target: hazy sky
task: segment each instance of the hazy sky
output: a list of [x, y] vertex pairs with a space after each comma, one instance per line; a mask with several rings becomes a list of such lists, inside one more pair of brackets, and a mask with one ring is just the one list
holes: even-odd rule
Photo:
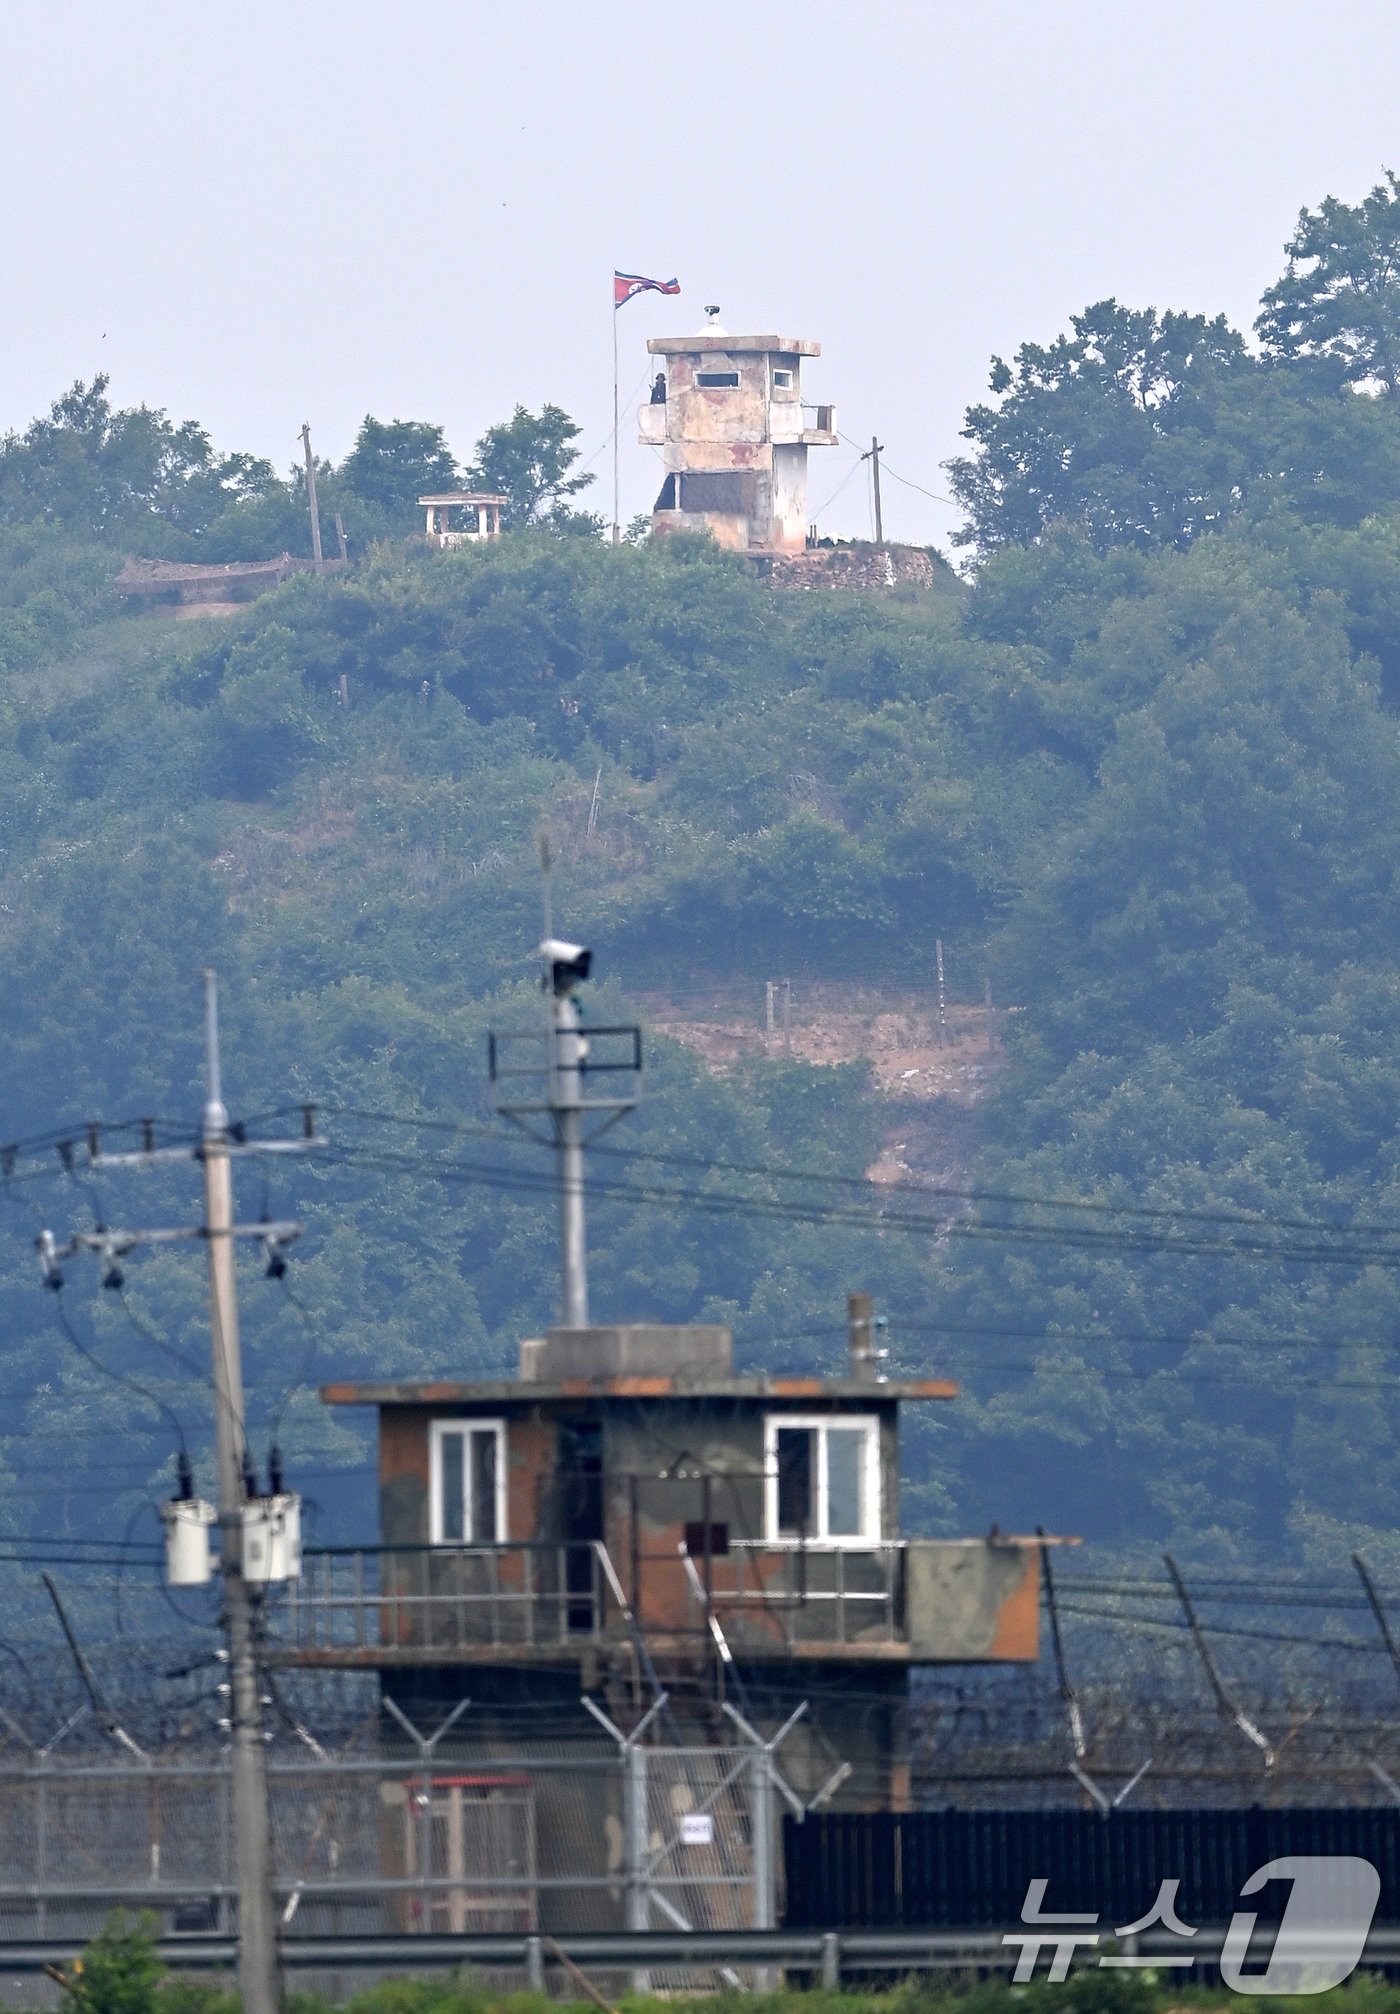
[[[290, 462], [305, 418], [323, 455], [343, 456], [363, 415], [440, 420], [459, 454], [517, 403], [559, 402], [580, 421], [600, 479], [589, 501], [610, 510], [611, 269], [680, 277], [679, 300], [643, 296], [620, 314], [622, 396], [641, 390], [647, 335], [694, 329], [708, 300], [722, 304], [726, 327], [815, 337], [824, 347], [803, 388], [836, 404], [839, 428], [864, 444], [877, 429], [897, 474], [936, 493], [992, 354], [1055, 335], [1074, 310], [1098, 298], [1224, 312], [1247, 327], [1299, 209], [1330, 192], [1355, 200], [1400, 156], [1400, 8], [1380, 0], [1086, 0], [858, 1], [576, 3], [265, 0], [0, 0], [0, 237], [6, 281], [0, 337], [0, 429], [21, 426], [76, 377], [108, 370], [114, 397], [201, 420], [219, 443]], [[846, 445], [811, 454], [811, 502], [827, 532], [868, 532], [866, 475]], [[956, 514], [892, 478], [885, 493], [888, 535], [943, 542]], [[656, 460], [623, 422], [623, 518], [651, 505]]]

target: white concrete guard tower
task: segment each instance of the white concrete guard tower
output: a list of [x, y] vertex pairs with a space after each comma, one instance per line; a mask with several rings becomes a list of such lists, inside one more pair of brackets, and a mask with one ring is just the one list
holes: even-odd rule
[[653, 535], [675, 530], [703, 530], [732, 550], [786, 553], [803, 551], [807, 541], [807, 451], [812, 446], [834, 446], [837, 441], [833, 407], [802, 404], [802, 359], [820, 356], [819, 343], [769, 334], [732, 336], [719, 325], [717, 308], [711, 308], [705, 330], [696, 336], [650, 339], [648, 351], [664, 361], [640, 415], [640, 440], [663, 448], [664, 479], [652, 516]]

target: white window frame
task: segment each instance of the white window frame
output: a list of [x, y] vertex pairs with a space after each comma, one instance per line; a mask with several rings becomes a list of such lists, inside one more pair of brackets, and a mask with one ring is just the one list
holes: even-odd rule
[[[866, 1548], [883, 1543], [883, 1506], [880, 1423], [878, 1415], [836, 1413], [824, 1414], [775, 1413], [764, 1416], [765, 1525], [767, 1545], [789, 1547]], [[806, 1538], [779, 1534], [778, 1433], [780, 1429], [805, 1429], [817, 1432], [817, 1470], [814, 1484], [816, 1527]], [[864, 1488], [866, 1530], [859, 1534], [830, 1534], [826, 1528], [829, 1510], [827, 1433], [833, 1429], [862, 1429], [866, 1435]]]
[[[465, 1545], [503, 1543], [507, 1540], [506, 1427], [504, 1419], [458, 1416], [435, 1419], [430, 1424], [429, 1531], [432, 1545]], [[496, 1537], [492, 1540], [478, 1540], [471, 1531], [472, 1492], [467, 1459], [463, 1464], [463, 1539], [448, 1539], [443, 1536], [442, 1499], [442, 1442], [447, 1433], [467, 1436], [486, 1431], [494, 1432], [496, 1447], [495, 1503]]]
[[[695, 389], [714, 390], [739, 390], [742, 386], [742, 372], [736, 367], [724, 367], [723, 369], [695, 370]], [[705, 383], [706, 378], [720, 378], [725, 381], [719, 384]]]
[[795, 372], [791, 367], [775, 366], [772, 372], [772, 382], [775, 389], [792, 390], [795, 386]]

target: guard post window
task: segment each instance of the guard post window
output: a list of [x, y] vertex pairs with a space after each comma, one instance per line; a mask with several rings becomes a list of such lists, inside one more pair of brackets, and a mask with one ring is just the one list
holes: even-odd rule
[[818, 1418], [771, 1416], [766, 1423], [767, 1528], [770, 1540], [793, 1542], [870, 1543], [881, 1536], [878, 1420], [869, 1416], [835, 1416]]
[[498, 1420], [442, 1420], [433, 1422], [431, 1430], [430, 1488], [431, 1498], [430, 1538], [433, 1544], [497, 1544], [505, 1539], [505, 1488], [504, 1423]]

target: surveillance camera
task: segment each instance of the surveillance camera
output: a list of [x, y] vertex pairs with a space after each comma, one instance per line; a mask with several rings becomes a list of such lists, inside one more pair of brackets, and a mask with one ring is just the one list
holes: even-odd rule
[[550, 979], [556, 994], [567, 993], [577, 984], [588, 979], [593, 954], [589, 948], [563, 940], [547, 939], [540, 944], [540, 953], [550, 966]]

